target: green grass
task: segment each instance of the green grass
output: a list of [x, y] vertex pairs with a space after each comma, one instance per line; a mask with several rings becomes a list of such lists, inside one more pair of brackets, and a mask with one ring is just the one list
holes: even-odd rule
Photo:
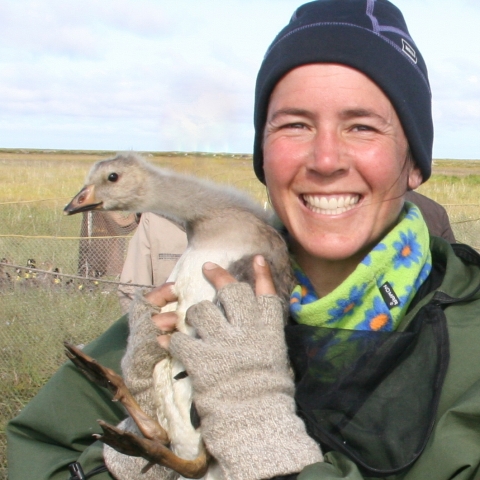
[[[89, 152], [75, 153], [64, 151], [49, 154], [43, 153], [13, 153], [0, 149], [0, 202], [55, 199], [66, 203], [81, 187], [91, 165], [97, 161], [112, 156], [115, 152]], [[145, 158], [154, 164], [181, 172], [193, 174], [231, 185], [252, 192], [254, 196], [265, 195], [264, 187], [257, 180], [251, 167], [251, 155], [209, 154], [198, 153], [190, 154], [181, 154], [177, 152], [165, 153], [144, 153]]]

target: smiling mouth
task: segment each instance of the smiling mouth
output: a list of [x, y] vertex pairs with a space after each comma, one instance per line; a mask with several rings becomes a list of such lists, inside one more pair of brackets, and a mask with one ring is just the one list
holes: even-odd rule
[[303, 201], [306, 207], [315, 213], [326, 215], [338, 215], [354, 208], [358, 203], [360, 199], [359, 195], [327, 196], [302, 195]]

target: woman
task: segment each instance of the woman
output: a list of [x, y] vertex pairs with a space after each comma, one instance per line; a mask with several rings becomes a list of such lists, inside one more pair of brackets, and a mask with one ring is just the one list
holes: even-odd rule
[[[256, 293], [214, 264], [205, 264], [204, 273], [216, 288], [223, 310], [206, 301], [190, 309], [186, 318], [200, 332], [197, 340], [178, 333], [158, 336], [159, 342], [182, 360], [192, 380], [205, 442], [226, 478], [361, 479], [375, 477], [416, 480], [477, 478], [480, 462], [480, 348], [476, 339], [479, 332], [480, 259], [472, 249], [431, 238], [417, 208], [403, 200], [407, 190], [415, 188], [430, 177], [433, 134], [427, 70], [399, 11], [386, 0], [323, 0], [301, 6], [267, 52], [258, 76], [256, 93], [254, 166], [257, 175], [265, 184], [290, 246], [298, 283], [291, 295], [291, 318], [284, 337], [281, 309], [262, 257], [255, 258]], [[67, 390], [81, 410], [68, 428], [47, 424], [36, 415], [47, 400], [62, 405], [46, 388], [10, 427], [10, 437], [37, 459], [45, 478], [61, 478], [67, 457], [79, 460], [86, 470], [102, 462], [99, 446], [89, 444], [87, 426], [95, 418], [121, 418], [119, 412], [109, 411], [96, 391], [67, 367], [51, 381]], [[115, 365], [123, 351], [127, 330], [124, 322], [93, 344], [88, 352], [105, 364]], [[147, 309], [173, 301], [168, 284], [146, 295]], [[174, 329], [175, 318], [170, 314], [151, 317], [162, 330]], [[295, 385], [290, 378], [285, 341], [295, 374]], [[87, 396], [94, 405], [86, 408], [76, 396]], [[9, 458], [19, 463], [19, 445]], [[68, 454], [51, 445], [63, 445]]]

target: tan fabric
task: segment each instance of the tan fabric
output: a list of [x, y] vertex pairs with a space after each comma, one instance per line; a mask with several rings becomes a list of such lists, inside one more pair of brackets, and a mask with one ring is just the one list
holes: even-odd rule
[[[143, 213], [136, 232], [130, 241], [126, 258], [120, 279], [122, 283], [127, 283], [146, 285], [161, 285], [166, 281], [178, 259], [187, 247], [186, 233], [176, 224], [158, 215], [151, 213]], [[122, 313], [126, 313], [137, 288], [126, 285], [120, 285], [118, 292]]]
[[451, 227], [447, 212], [444, 207], [433, 200], [415, 191], [408, 191], [406, 194], [405, 199], [413, 203], [418, 206], [423, 216], [431, 235], [443, 238], [450, 243], [456, 243], [455, 237]]

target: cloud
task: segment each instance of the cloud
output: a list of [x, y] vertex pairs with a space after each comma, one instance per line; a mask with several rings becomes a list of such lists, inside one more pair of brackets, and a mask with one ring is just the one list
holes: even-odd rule
[[[0, 4], [0, 27], [4, 33], [0, 39], [0, 116], [24, 116], [22, 131], [32, 122], [31, 135], [39, 131], [39, 121], [50, 122], [51, 128], [41, 128], [43, 135], [42, 142], [55, 142], [66, 137], [61, 125], [74, 125], [82, 142], [88, 136], [79, 132], [98, 131], [103, 124], [109, 123], [119, 129], [118, 139], [123, 139], [129, 122], [137, 138], [147, 138], [138, 131], [139, 124], [152, 136], [150, 142], [166, 148], [207, 149], [251, 150], [253, 93], [256, 70], [266, 49], [274, 34], [288, 19], [297, 3], [292, 0], [278, 0], [273, 11], [270, 3], [234, 0], [228, 2], [179, 0], [167, 3], [145, 0], [83, 0], [51, 0], [44, 2], [33, 0], [6, 0]], [[62, 134], [53, 136], [56, 127]], [[266, 14], [270, 22], [263, 22]]]
[[95, 0], [71, 0], [67, 2], [60, 0], [50, 0], [46, 3], [35, 0], [6, 0], [0, 8], [0, 27], [2, 31], [1, 45], [16, 49], [23, 48], [37, 55], [54, 55], [95, 58], [100, 54], [104, 39], [114, 31], [127, 35], [148, 38], [165, 36], [172, 30], [164, 8], [157, 2], [145, 0], [136, 0], [134, 5], [131, 0], [103, 0], [99, 2]]
[[95, 55], [97, 41], [95, 33], [87, 26], [70, 18], [61, 18], [54, 7], [54, 2], [21, 1], [17, 2], [8, 1], [3, 3], [0, 15], [0, 28], [2, 32], [0, 43], [2, 49], [10, 49], [18, 51], [24, 50], [25, 54], [35, 55], [50, 54], [90, 56]]
[[[0, 4], [0, 113], [2, 145], [28, 134], [28, 140], [54, 149], [71, 140], [71, 148], [101, 148], [102, 141], [110, 148], [166, 149], [251, 151], [254, 86], [257, 70], [268, 46], [299, 4], [298, 0], [210, 0], [196, 1], [122, 0], [3, 0]], [[460, 138], [473, 151], [475, 145], [450, 132], [480, 131], [479, 107], [480, 47], [477, 30], [480, 17], [477, 1], [459, 0], [454, 10], [445, 0], [395, 0], [396, 5], [403, 10], [412, 33], [429, 66], [434, 102], [437, 145]], [[480, 140], [475, 140], [477, 151], [480, 151]]]
[[[56, 125], [54, 118], [70, 119], [69, 123], [110, 123], [117, 126], [124, 121], [132, 122], [132, 130], [145, 119], [150, 122], [148, 130], [160, 144], [173, 148], [177, 145], [198, 149], [235, 144], [240, 148], [239, 139], [249, 145], [251, 141], [245, 139], [244, 129], [251, 135], [251, 108], [253, 96], [253, 74], [250, 57], [242, 56], [231, 44], [219, 42], [213, 30], [201, 41], [189, 29], [193, 24], [198, 31], [206, 26], [199, 18], [189, 17], [170, 33], [175, 12], [170, 11], [170, 18], [161, 12], [154, 16], [150, 10], [156, 6], [148, 2], [139, 2], [138, 15], [127, 15], [132, 9], [131, 1], [118, 2], [114, 15], [107, 15], [109, 1], [100, 8], [97, 2], [86, 2], [86, 10], [93, 5], [87, 15], [66, 3], [53, 1], [43, 13], [48, 20], [51, 35], [42, 37], [33, 48], [34, 27], [30, 40], [15, 46], [16, 55], [2, 57], [0, 72], [0, 110], [5, 115], [25, 115], [30, 119], [47, 118]], [[89, 42], [73, 47], [77, 28], [90, 28]], [[101, 36], [97, 36], [96, 24], [109, 25]], [[40, 18], [40, 13], [32, 9], [31, 18]], [[148, 31], [153, 29], [161, 31], [155, 38]], [[70, 41], [66, 41], [65, 31], [70, 30]], [[26, 18], [24, 25], [34, 22]], [[10, 19], [19, 11], [10, 12]], [[65, 57], [67, 51], [76, 53]], [[90, 41], [93, 47], [87, 48]], [[61, 24], [62, 28], [53, 28]]]
[[451, 58], [441, 62], [437, 62], [431, 70], [431, 79], [433, 93], [434, 119], [438, 131], [447, 130], [454, 130], [459, 131], [466, 128], [473, 127], [480, 131], [480, 61], [473, 57], [463, 59]]

